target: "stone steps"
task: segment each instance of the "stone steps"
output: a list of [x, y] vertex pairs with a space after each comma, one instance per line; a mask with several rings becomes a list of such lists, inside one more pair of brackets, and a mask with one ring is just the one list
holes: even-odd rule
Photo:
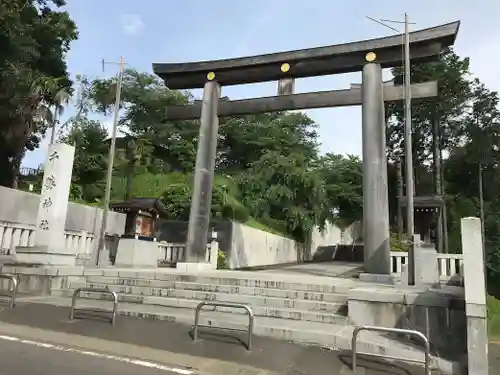
[[[254, 334], [304, 344], [317, 345], [336, 350], [350, 350], [353, 327], [348, 325], [283, 319], [271, 317], [255, 316]], [[410, 343], [405, 342], [372, 332], [363, 332], [358, 339], [358, 352], [388, 355], [410, 360], [420, 360], [424, 357], [422, 350]], [[186, 325], [186, 329], [194, 323], [194, 310], [189, 308], [170, 307], [121, 302], [118, 306], [118, 314], [137, 318], [158, 320], [181, 323]], [[200, 316], [200, 324], [209, 326], [245, 330], [248, 325], [248, 317], [244, 315], [210, 310], [203, 310]], [[57, 306], [64, 306], [69, 308], [72, 299], [65, 297], [43, 296], [45, 297], [28, 297], [24, 302], [45, 303]], [[77, 308], [86, 308], [110, 311], [112, 306], [109, 301], [82, 299], [77, 302]], [[227, 333], [240, 337], [245, 340], [245, 333]]]
[[338, 300], [334, 302], [326, 302], [318, 300], [309, 300], [297, 298], [281, 297], [270, 297], [259, 295], [249, 295], [242, 293], [218, 292], [183, 289], [178, 284], [176, 288], [165, 288], [133, 287], [123, 285], [84, 283], [71, 283], [71, 289], [86, 287], [95, 288], [107, 288], [112, 291], [122, 295], [132, 295], [141, 297], [139, 303], [146, 297], [167, 297], [180, 299], [197, 300], [244, 303], [254, 306], [260, 306], [274, 308], [283, 308], [312, 311], [337, 313], [339, 308], [347, 304], [347, 296], [339, 294], [329, 298]]
[[91, 276], [87, 278], [88, 283], [93, 284], [115, 285], [120, 287], [127, 288], [127, 293], [150, 295], [160, 295], [164, 289], [171, 289], [187, 291], [195, 291], [215, 293], [223, 293], [238, 294], [250, 296], [259, 296], [269, 298], [282, 298], [311, 301], [332, 302], [347, 302], [346, 291], [328, 292], [312, 292], [299, 290], [285, 289], [279, 289], [263, 287], [248, 286], [239, 286], [219, 284], [207, 284], [195, 282], [169, 281], [142, 279], [130, 279], [126, 278], [114, 279], [107, 277], [93, 277]]
[[[70, 288], [52, 294], [70, 298], [73, 293], [73, 289], [78, 287], [105, 288], [118, 293], [119, 302], [132, 303], [147, 305], [152, 305], [176, 308], [195, 309], [201, 301], [212, 301], [240, 303], [249, 305], [256, 316], [280, 318], [284, 319], [337, 324], [346, 324], [347, 318], [341, 315], [343, 307], [343, 303], [325, 303], [310, 301], [291, 300], [276, 298], [270, 299], [262, 297], [223, 293], [211, 293], [195, 292], [171, 289], [162, 289], [163, 293], [173, 292], [174, 295], [166, 296], [152, 296], [120, 292], [120, 286], [107, 284], [77, 283]], [[97, 293], [82, 293], [80, 297], [90, 299], [99, 299], [110, 300], [110, 295]], [[216, 311], [237, 314], [244, 314], [244, 310], [217, 306]], [[320, 309], [322, 305], [330, 311], [324, 311], [313, 310], [314, 306]], [[303, 309], [293, 307], [294, 304], [299, 304]]]
[[278, 274], [261, 272], [223, 271], [206, 272], [198, 274], [187, 274], [179, 272], [165, 272], [161, 273], [152, 271], [133, 271], [118, 269], [85, 270], [84, 275], [89, 283], [123, 284], [132, 286], [136, 283], [144, 286], [159, 287], [169, 287], [167, 282], [179, 282], [240, 287], [263, 288], [322, 293], [346, 293], [355, 286], [359, 285], [359, 281], [326, 277]]

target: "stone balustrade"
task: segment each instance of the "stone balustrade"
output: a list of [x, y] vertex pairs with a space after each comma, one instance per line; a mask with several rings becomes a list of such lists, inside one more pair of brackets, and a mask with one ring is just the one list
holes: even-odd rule
[[[463, 276], [462, 266], [463, 262], [463, 254], [444, 254], [440, 253], [438, 256], [438, 262], [440, 277], [441, 281], [448, 281], [453, 279], [457, 279], [461, 280]], [[392, 273], [397, 275], [401, 275], [402, 270], [402, 266], [408, 262], [408, 252], [391, 252], [391, 261]]]
[[[0, 222], [0, 254], [5, 255], [11, 254], [12, 251], [18, 246], [33, 246], [35, 242], [36, 227], [31, 225], [16, 223]], [[85, 257], [90, 256], [94, 239], [94, 235], [83, 231], [65, 231], [65, 243], [66, 247], [73, 249], [78, 256]]]
[[[5, 222], [0, 222], [0, 255], [10, 255], [16, 246], [34, 246], [35, 240], [36, 227], [33, 225]], [[65, 230], [65, 244], [67, 248], [74, 250], [76, 256], [80, 263], [91, 258], [92, 250], [96, 240], [94, 234], [83, 231], [73, 231]], [[186, 247], [185, 243], [168, 243], [163, 241], [158, 243], [159, 251], [158, 262], [159, 266], [165, 266], [174, 265], [179, 261], [183, 260]], [[206, 262], [210, 262], [211, 254], [210, 250], [213, 246], [218, 247], [217, 241], [207, 244]]]
[[186, 249], [186, 245], [183, 243], [169, 243], [162, 241], [158, 243], [160, 249], [160, 253], [158, 258], [158, 262], [159, 266], [168, 266], [173, 265], [179, 261], [183, 260]]
[[[184, 261], [184, 257], [186, 249], [186, 244], [182, 243], [168, 243], [163, 241], [158, 243], [160, 250], [160, 254], [158, 260], [158, 265], [161, 267], [166, 267], [174, 265], [178, 262]], [[206, 262], [211, 263], [212, 256], [217, 256], [218, 252], [218, 242], [214, 240], [212, 242], [207, 244], [207, 249], [205, 259]]]

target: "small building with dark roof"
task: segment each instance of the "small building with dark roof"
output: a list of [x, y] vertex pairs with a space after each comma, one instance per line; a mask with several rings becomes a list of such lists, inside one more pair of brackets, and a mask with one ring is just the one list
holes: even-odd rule
[[164, 203], [160, 199], [154, 198], [132, 198], [130, 201], [114, 203], [110, 204], [111, 211], [112, 210], [126, 215], [126, 221], [124, 235], [127, 236], [154, 237], [155, 225], [158, 218], [167, 216], [167, 209]]

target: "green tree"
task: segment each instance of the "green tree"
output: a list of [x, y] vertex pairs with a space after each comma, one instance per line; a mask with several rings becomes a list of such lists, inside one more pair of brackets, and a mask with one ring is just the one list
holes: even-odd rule
[[279, 230], [276, 225], [283, 226], [289, 235], [302, 242], [307, 240], [309, 234], [315, 225], [323, 225], [328, 202], [324, 184], [319, 174], [307, 161], [302, 155], [285, 155], [275, 152], [268, 152], [242, 174], [240, 182], [244, 205], [250, 209], [251, 215], [269, 226]]
[[54, 142], [56, 138], [56, 134], [57, 126], [59, 122], [58, 120], [64, 112], [64, 105], [68, 104], [70, 99], [70, 95], [67, 89], [63, 88], [61, 89], [57, 89], [53, 96], [53, 112], [51, 112], [52, 120], [50, 123], [51, 127], [50, 145]]
[[463, 115], [462, 122], [461, 145], [452, 150], [450, 157], [445, 164], [445, 178], [447, 182], [447, 192], [452, 198], [450, 229], [450, 243], [453, 251], [458, 251], [460, 247], [460, 234], [459, 219], [464, 216], [480, 216], [480, 204], [479, 181], [483, 179], [483, 186], [485, 242], [489, 267], [496, 272], [500, 272], [500, 243], [499, 239], [500, 229], [500, 222], [498, 198], [498, 191], [500, 187], [500, 150], [498, 146], [500, 142], [500, 114], [498, 93], [490, 90], [482, 83], [478, 79], [474, 79], [471, 84], [472, 93], [467, 110]]
[[218, 156], [217, 169], [226, 173], [232, 173], [248, 169], [264, 155], [268, 152], [275, 152], [286, 156], [299, 155], [306, 160], [315, 160], [318, 155], [318, 143], [317, 124], [303, 113], [276, 112], [278, 113], [265, 113], [253, 116], [241, 116], [222, 119], [220, 127], [220, 138], [218, 148]]
[[342, 226], [346, 226], [357, 220], [361, 220], [363, 209], [362, 162], [358, 157], [350, 155], [346, 157], [342, 155], [328, 153], [319, 159], [318, 163], [318, 171], [324, 182], [328, 203], [329, 211], [325, 213], [327, 219], [333, 219]]
[[[426, 161], [431, 161], [433, 152], [432, 141], [434, 120], [439, 122], [440, 149], [449, 150], [457, 145], [459, 135], [462, 129], [460, 118], [467, 107], [471, 92], [469, 77], [469, 58], [459, 58], [452, 50], [441, 54], [437, 62], [414, 64], [411, 68], [411, 82], [416, 83], [428, 81], [437, 81], [438, 87], [438, 96], [434, 99], [427, 99], [412, 103], [412, 128], [413, 132], [412, 139], [414, 162], [419, 165]], [[388, 152], [390, 160], [394, 161], [401, 155], [404, 148], [404, 103], [400, 102], [389, 106], [389, 114], [391, 118], [388, 129]], [[402, 84], [404, 77], [403, 69], [398, 67], [392, 70], [395, 84]]]
[[26, 149], [30, 150], [36, 148], [50, 121], [48, 114], [44, 109], [53, 105], [57, 90], [55, 88], [69, 90], [71, 83], [68, 77], [65, 56], [71, 42], [77, 38], [76, 26], [67, 13], [59, 10], [66, 3], [62, 0], [11, 0], [0, 4], [0, 18], [2, 22], [0, 28], [0, 48], [2, 55], [0, 62], [0, 121], [3, 125], [0, 129], [0, 185], [16, 186], [19, 165]]
[[143, 174], [149, 172], [160, 172], [163, 166], [157, 164], [153, 165], [154, 160], [152, 157], [153, 147], [150, 141], [147, 137], [134, 137], [126, 134], [124, 137], [120, 138], [117, 147], [117, 155], [115, 163], [115, 170], [119, 171], [120, 175], [125, 175], [126, 183], [125, 193], [123, 199], [128, 200], [132, 198], [132, 188], [134, 176]]
[[[165, 121], [165, 109], [167, 105], [175, 105], [186, 104], [191, 100], [191, 96], [185, 92], [169, 90], [157, 76], [147, 73], [142, 73], [132, 69], [126, 69], [123, 76], [121, 116], [119, 124], [122, 129], [132, 137], [143, 140], [147, 139], [153, 147], [150, 158], [152, 166], [162, 164], [166, 171], [191, 172], [194, 166], [196, 154], [196, 138], [198, 134], [199, 126], [198, 121], [179, 121], [173, 122]], [[100, 80], [93, 80], [91, 87], [91, 98], [98, 111], [106, 114], [113, 109], [115, 102], [116, 86], [116, 78]], [[155, 160], [161, 160], [160, 164]]]
[[86, 202], [95, 202], [103, 197], [105, 188], [105, 179], [107, 164], [108, 145], [105, 141], [107, 137], [107, 130], [103, 125], [96, 121], [80, 118], [79, 123], [72, 127], [68, 134], [61, 139], [62, 142], [75, 146], [75, 155], [73, 167], [72, 184], [72, 189], [71, 194], [73, 199], [80, 199]]
[[[232, 179], [220, 176], [216, 176], [213, 184], [212, 199], [211, 216], [212, 220], [231, 219], [243, 222], [247, 221], [249, 217], [247, 210], [237, 198], [237, 189]], [[168, 183], [162, 197], [169, 213], [171, 219], [187, 221], [189, 217], [192, 192], [192, 175], [188, 174], [172, 173], [167, 176]]]

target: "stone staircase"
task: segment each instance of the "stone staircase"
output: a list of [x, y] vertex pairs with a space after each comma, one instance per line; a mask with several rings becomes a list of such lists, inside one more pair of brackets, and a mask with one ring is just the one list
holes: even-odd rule
[[[354, 287], [368, 285], [357, 280], [299, 275], [276, 274], [261, 272], [217, 271], [195, 275], [184, 274], [170, 270], [164, 272], [119, 270], [110, 268], [103, 270], [86, 270], [86, 276], [71, 281], [69, 289], [53, 290], [51, 297], [40, 297], [40, 302], [69, 307], [73, 290], [81, 287], [106, 288], [117, 293], [119, 298], [118, 314], [134, 317], [170, 321], [193, 325], [195, 308], [202, 301], [245, 303], [251, 307], [255, 315], [254, 334], [289, 341], [341, 350], [350, 349], [353, 327], [348, 321], [347, 312], [348, 291]], [[411, 343], [371, 332], [363, 332], [358, 338], [358, 351], [395, 356], [413, 360], [423, 359], [423, 352]], [[207, 307], [201, 313], [200, 324], [245, 330], [249, 322], [244, 310], [224, 307]], [[110, 294], [83, 293], [76, 306], [98, 309], [110, 308]]]
[[[269, 323], [270, 328], [276, 323], [285, 329], [288, 324], [316, 323], [343, 326], [347, 325], [347, 286], [339, 285], [322, 285], [282, 282], [272, 280], [277, 275], [262, 275], [265, 280], [254, 278], [240, 278], [196, 277], [194, 281], [185, 281], [191, 276], [172, 273], [155, 275], [163, 280], [149, 278], [147, 274], [136, 273], [134, 278], [102, 276], [88, 276], [83, 280], [71, 282], [69, 289], [53, 291], [52, 296], [70, 298], [75, 288], [106, 288], [118, 294], [120, 312], [125, 315], [140, 316], [140, 311], [153, 312], [155, 319], [184, 322], [192, 325], [194, 310], [201, 301], [211, 301], [247, 304], [251, 307], [259, 323]], [[240, 309], [219, 307], [206, 309], [215, 312], [214, 316], [224, 327], [228, 324], [246, 324], [245, 312]], [[109, 294], [93, 293], [82, 293], [82, 297], [86, 299], [82, 304], [102, 305], [101, 301], [110, 299]], [[203, 311], [202, 318], [209, 312]], [[256, 276], [261, 274], [251, 273]]]

